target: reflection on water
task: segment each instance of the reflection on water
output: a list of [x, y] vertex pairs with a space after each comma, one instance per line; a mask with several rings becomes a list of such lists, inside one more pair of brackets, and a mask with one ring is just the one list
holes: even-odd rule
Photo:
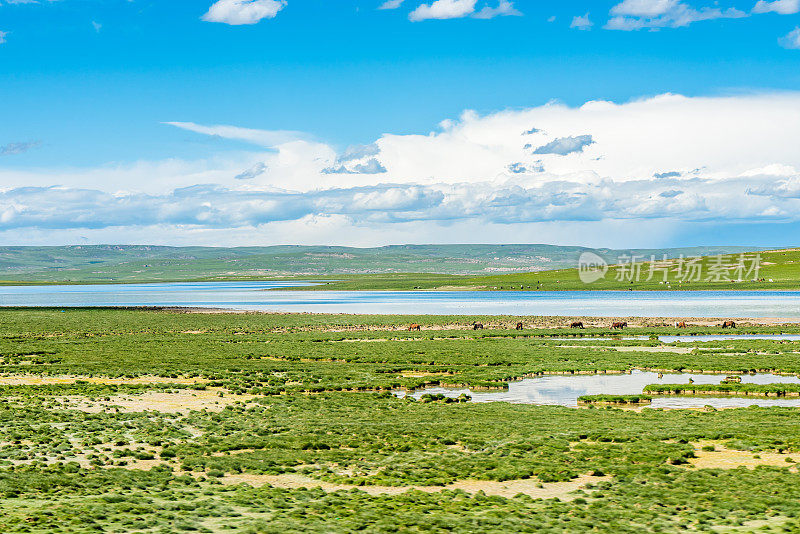
[[[623, 395], [641, 394], [644, 387], [649, 384], [663, 383], [668, 384], [685, 384], [691, 379], [697, 384], [718, 384], [725, 376], [720, 374], [698, 374], [682, 373], [664, 374], [660, 380], [656, 372], [634, 371], [630, 374], [571, 375], [567, 376], [555, 375], [532, 378], [510, 383], [507, 391], [472, 391], [466, 388], [429, 387], [411, 392], [395, 391], [396, 395], [402, 397], [408, 394], [417, 399], [426, 393], [441, 394], [452, 397], [465, 393], [472, 397], [472, 402], [486, 402], [501, 401], [515, 403], [577, 407], [577, 400], [579, 396], [600, 394]], [[707, 397], [699, 398], [672, 397], [655, 399], [651, 407], [683, 407], [711, 405], [717, 407], [760, 405], [800, 406], [800, 399], [779, 399], [721, 398]], [[752, 375], [741, 375], [743, 383], [761, 384], [778, 383], [800, 383], [800, 378], [793, 376], [785, 376], [765, 373]]]
[[698, 342], [734, 340], [770, 340], [774, 341], [779, 340], [800, 341], [800, 335], [792, 334], [779, 334], [769, 335], [771, 334], [757, 335], [746, 334], [738, 335], [699, 335], [693, 336], [689, 335], [663, 336], [659, 336], [659, 340], [665, 343], [684, 342]]
[[497, 315], [562, 315], [608, 317], [641, 316], [684, 317], [775, 317], [800, 318], [800, 292], [792, 291], [534, 291], [265, 291], [271, 289], [305, 285], [309, 282], [217, 282], [105, 285], [0, 286], [0, 306], [199, 306], [267, 311], [341, 313], [394, 314]]

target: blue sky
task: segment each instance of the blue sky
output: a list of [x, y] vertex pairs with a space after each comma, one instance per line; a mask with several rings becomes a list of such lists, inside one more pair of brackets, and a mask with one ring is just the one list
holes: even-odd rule
[[[474, 147], [440, 147], [449, 126], [461, 131], [529, 113], [560, 125], [546, 110], [548, 102], [559, 102], [568, 115], [590, 101], [607, 101], [623, 107], [607, 123], [608, 131], [630, 126], [626, 105], [671, 93], [688, 98], [683, 110], [713, 123], [718, 114], [742, 113], [742, 121], [775, 116], [777, 121], [750, 135], [775, 136], [778, 145], [797, 133], [790, 122], [770, 105], [777, 98], [795, 115], [800, 81], [800, 6], [798, 0], [707, 2], [692, 0], [559, 1], [405, 0], [395, 9], [380, 9], [382, 0], [222, 0], [161, 0], [0, 0], [0, 211], [0, 238], [16, 244], [152, 240], [165, 243], [246, 244], [281, 242], [338, 242], [357, 245], [399, 242], [530, 241], [610, 245], [670, 245], [767, 241], [789, 245], [797, 167], [791, 150], [722, 161], [709, 154], [708, 176], [695, 174], [692, 180], [751, 180], [739, 186], [744, 204], [758, 203], [758, 209], [737, 215], [715, 207], [709, 192], [679, 184], [666, 191], [640, 181], [676, 168], [683, 176], [707, 164], [703, 155], [667, 163], [656, 152], [633, 169], [621, 164], [597, 168], [588, 158], [563, 166], [570, 153], [523, 161], [501, 148], [488, 152], [478, 175], [435, 168], [440, 158], [460, 159], [459, 149], [475, 154]], [[507, 221], [492, 215], [498, 198], [490, 198], [461, 217], [442, 209], [464, 184], [501, 191], [521, 189], [513, 209], [525, 214]], [[602, 181], [636, 181], [637, 202], [608, 209], [596, 195], [589, 209], [581, 199]], [[101, 193], [156, 209], [151, 220], [91, 216], [107, 203]], [[274, 191], [294, 191], [307, 207], [274, 217], [272, 208], [251, 217], [229, 216], [253, 202], [286, 205]], [[529, 152], [558, 140], [592, 135], [592, 158], [610, 160], [600, 136], [577, 120], [573, 130], [535, 140]], [[559, 189], [590, 215], [560, 213], [558, 198], [541, 199], [542, 190], [566, 181], [577, 186]], [[239, 134], [197, 130], [219, 125], [270, 132], [290, 131], [277, 141], [257, 141]], [[659, 211], [636, 211], [650, 201], [694, 195], [679, 213], [670, 205]], [[176, 219], [162, 215], [195, 204], [211, 204], [213, 213]], [[175, 190], [211, 184], [218, 191], [176, 201]], [[357, 195], [379, 195], [382, 200], [361, 215]], [[429, 138], [433, 131], [440, 154], [412, 143]], [[65, 203], [75, 209], [59, 219], [48, 207]], [[265, 169], [251, 180], [233, 179], [260, 165]], [[626, 228], [627, 238], [609, 238], [609, 228]], [[358, 147], [373, 147], [370, 155], [352, 158]], [[417, 158], [414, 168], [390, 162]], [[480, 147], [505, 144], [481, 137]], [[659, 168], [644, 170], [648, 161], [658, 161]], [[699, 112], [693, 102], [712, 102]], [[25, 185], [42, 189], [31, 196]], [[746, 113], [768, 106], [753, 118]]]

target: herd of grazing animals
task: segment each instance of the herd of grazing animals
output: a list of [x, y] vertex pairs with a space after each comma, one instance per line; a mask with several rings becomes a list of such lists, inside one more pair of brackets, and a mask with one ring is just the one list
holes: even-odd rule
[[[626, 321], [620, 321], [612, 323], [610, 327], [613, 331], [617, 329], [621, 330], [629, 326]], [[719, 325], [722, 328], [736, 328], [736, 322], [728, 320]], [[583, 321], [575, 321], [570, 324], [570, 328], [577, 328], [581, 329], [585, 328]], [[421, 331], [421, 324], [413, 323], [408, 327], [408, 331]], [[483, 330], [485, 326], [481, 323], [476, 321], [471, 324], [473, 330]], [[675, 323], [675, 328], [683, 329], [687, 328], [687, 323], [683, 321]], [[524, 322], [517, 322], [515, 326], [516, 330], [520, 331], [524, 329]]]

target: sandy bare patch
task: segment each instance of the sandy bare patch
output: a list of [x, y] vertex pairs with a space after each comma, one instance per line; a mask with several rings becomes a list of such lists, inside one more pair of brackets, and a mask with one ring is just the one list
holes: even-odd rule
[[224, 393], [220, 398], [219, 393], [224, 390], [217, 388], [210, 388], [205, 390], [187, 390], [172, 392], [149, 391], [138, 395], [126, 395], [112, 396], [105, 400], [92, 401], [83, 397], [71, 396], [67, 398], [69, 408], [84, 411], [90, 413], [98, 413], [114, 409], [125, 412], [155, 411], [165, 413], [187, 413], [194, 410], [222, 411], [225, 407], [240, 401], [247, 402], [255, 398], [255, 395], [236, 395]]
[[588, 484], [608, 480], [609, 477], [582, 476], [567, 482], [541, 483], [535, 479], [515, 480], [499, 482], [495, 481], [469, 480], [460, 481], [444, 486], [361, 486], [324, 482], [300, 474], [265, 475], [237, 474], [226, 476], [220, 479], [224, 484], [233, 485], [243, 483], [257, 487], [265, 485], [287, 489], [310, 488], [320, 488], [328, 492], [357, 489], [372, 495], [397, 495], [412, 490], [434, 493], [444, 490], [462, 490], [473, 495], [481, 491], [488, 495], [512, 497], [518, 494], [525, 494], [535, 498], [556, 498], [566, 501], [576, 498], [571, 492], [585, 488]]
[[[690, 459], [690, 464], [697, 468], [734, 469], [740, 467], [746, 467], [752, 469], [758, 466], [769, 466], [792, 467], [796, 470], [795, 463], [787, 462], [787, 458], [794, 458], [789, 454], [770, 452], [755, 452], [729, 449], [720, 443], [711, 441], [694, 442], [696, 458]], [[715, 446], [715, 451], [703, 451], [701, 447], [710, 445]], [[800, 460], [799, 455], [794, 456]]]
[[435, 372], [413, 371], [404, 371], [400, 373], [400, 377], [409, 378], [420, 378], [424, 377], [445, 376], [452, 376], [454, 373], [446, 372]]
[[483, 285], [463, 286], [446, 286], [440, 286], [435, 288], [422, 290], [423, 291], [473, 291], [485, 289], [488, 287]]
[[666, 353], [689, 354], [695, 349], [693, 347], [661, 346], [654, 347], [644, 346], [619, 346], [617, 347], [606, 347], [608, 348], [612, 348], [618, 352], [644, 352], [657, 353], [661, 352]]
[[201, 384], [208, 381], [200, 378], [177, 378], [154, 376], [141, 376], [133, 378], [118, 378], [94, 377], [71, 375], [50, 376], [42, 375], [32, 375], [14, 375], [0, 376], [0, 385], [38, 385], [61, 384], [71, 384], [81, 380], [93, 384], [116, 385], [122, 385], [129, 384], [133, 385], [150, 384], [179, 384], [186, 385]]

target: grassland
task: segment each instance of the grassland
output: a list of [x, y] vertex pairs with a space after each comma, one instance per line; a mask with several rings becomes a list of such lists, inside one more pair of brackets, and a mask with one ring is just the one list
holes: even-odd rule
[[286, 246], [229, 248], [97, 245], [93, 246], [32, 247], [0, 247], [0, 281], [21, 283], [119, 283], [206, 280], [259, 280], [278, 277], [315, 277], [336, 275], [379, 275], [376, 280], [385, 280], [387, 275], [402, 273], [419, 273], [415, 277], [422, 279], [432, 275], [456, 275], [471, 276], [495, 273], [528, 272], [577, 266], [580, 253], [592, 251], [613, 264], [620, 256], [655, 257], [693, 256], [753, 251], [742, 247], [693, 247], [689, 248], [617, 250], [547, 245], [402, 245], [368, 248], [321, 246]]
[[696, 290], [800, 290], [800, 249], [783, 250], [760, 252], [760, 268], [756, 277], [750, 271], [754, 254], [746, 255], [744, 273], [739, 268], [740, 254], [716, 256], [705, 256], [692, 263], [693, 267], [689, 267], [686, 261], [682, 267], [678, 259], [650, 262], [650, 256], [638, 258], [636, 268], [624, 264], [611, 265], [603, 278], [586, 285], [581, 279], [578, 269], [574, 268], [485, 276], [435, 276], [414, 274], [337, 276], [337, 280], [305, 290], [413, 290], [418, 289], [548, 291], [577, 290], [663, 290], [667, 291]]
[[[508, 380], [539, 373], [575, 373], [643, 368], [729, 372], [761, 370], [800, 374], [799, 342], [744, 340], [689, 344], [691, 353], [645, 351], [661, 344], [650, 336], [677, 332], [653, 319], [631, 330], [647, 340], [623, 340], [601, 327], [577, 331], [561, 327], [569, 318], [337, 316], [333, 315], [201, 314], [135, 310], [51, 309], [8, 309], [0, 311], [0, 530], [4, 532], [522, 532], [791, 532], [800, 529], [800, 477], [794, 459], [800, 459], [800, 410], [788, 408], [680, 411], [569, 408], [498, 403], [447, 402], [433, 395], [424, 402], [396, 398], [388, 390], [438, 384], [502, 387]], [[744, 326], [740, 332], [798, 332], [798, 326]], [[695, 467], [732, 456], [740, 458], [725, 468]], [[483, 321], [488, 330], [469, 330], [471, 320]], [[687, 333], [710, 333], [719, 329], [692, 327]], [[419, 333], [405, 329], [413, 321], [424, 327]], [[526, 324], [523, 331], [511, 329], [519, 318]]]

